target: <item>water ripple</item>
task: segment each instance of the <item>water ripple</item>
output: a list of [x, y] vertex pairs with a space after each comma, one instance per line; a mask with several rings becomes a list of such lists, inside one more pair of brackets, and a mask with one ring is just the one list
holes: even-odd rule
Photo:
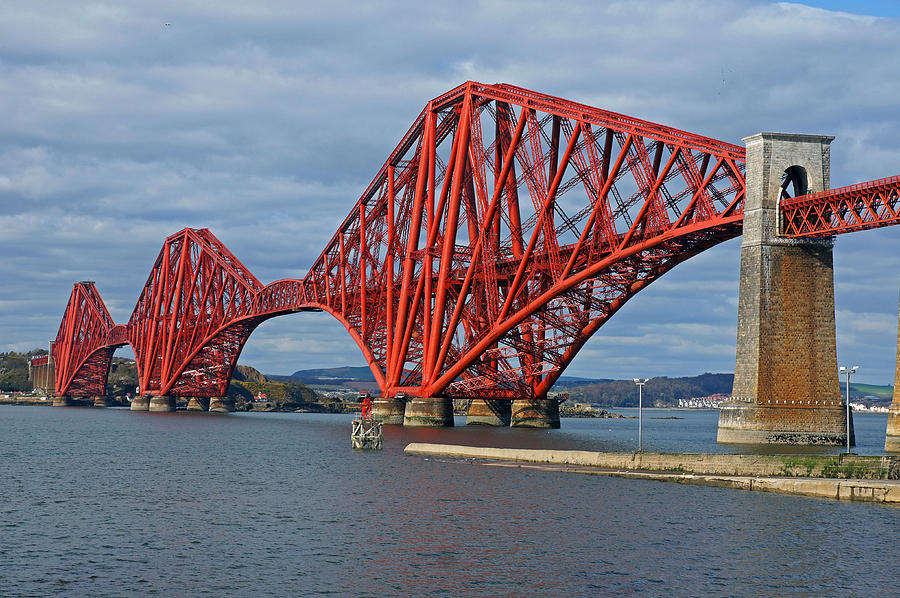
[[[804, 596], [873, 595], [896, 585], [892, 567], [899, 555], [894, 536], [900, 522], [900, 509], [796, 497], [514, 468], [485, 467], [470, 461], [427, 460], [403, 454], [402, 448], [413, 439], [481, 445], [628, 450], [631, 420], [566, 421], [564, 430], [387, 430], [384, 452], [362, 452], [349, 449], [349, 418], [308, 414], [237, 414], [226, 417], [155, 417], [118, 410], [0, 407], [0, 436], [5, 440], [0, 472], [3, 515], [0, 519], [0, 596], [293, 596], [314, 595], [529, 596]], [[690, 422], [678, 421], [668, 442], [677, 442]], [[653, 420], [658, 443], [672, 421]]]

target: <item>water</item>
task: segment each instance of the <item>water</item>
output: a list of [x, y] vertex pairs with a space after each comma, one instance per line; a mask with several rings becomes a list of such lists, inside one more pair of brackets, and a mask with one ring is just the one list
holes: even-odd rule
[[[722, 444], [716, 443], [718, 410], [645, 409], [643, 413], [643, 447], [644, 451], [669, 452], [752, 453], [799, 453], [836, 454], [846, 451], [845, 447], [754, 446]], [[635, 450], [638, 442], [637, 423], [638, 409], [617, 409], [616, 412], [626, 415], [629, 419], [607, 420], [585, 420], [563, 420], [563, 428], [560, 435], [575, 437], [586, 443], [585, 450]], [[856, 445], [851, 448], [854, 453], [869, 455], [883, 455], [887, 417], [887, 413], [855, 413], [853, 417]]]
[[[889, 593], [897, 587], [899, 508], [723, 489], [572, 474], [407, 455], [401, 451], [411, 441], [503, 446], [631, 450], [637, 441], [637, 420], [564, 420], [561, 431], [459, 428], [446, 430], [386, 428], [385, 451], [352, 451], [349, 438], [351, 416], [306, 414], [153, 414], [114, 409], [0, 407], [0, 596], [295, 596], [318, 595], [363, 596], [633, 596], [862, 596]], [[644, 443], [647, 450], [732, 450], [715, 444], [715, 412], [645, 411]], [[856, 418], [861, 453], [880, 448], [863, 430], [879, 430], [883, 442], [885, 417], [867, 414]]]

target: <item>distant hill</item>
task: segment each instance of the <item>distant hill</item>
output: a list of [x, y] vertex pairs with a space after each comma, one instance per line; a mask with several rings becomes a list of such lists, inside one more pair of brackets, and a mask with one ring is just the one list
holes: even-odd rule
[[[705, 373], [698, 376], [677, 378], [659, 377], [650, 379], [643, 388], [643, 402], [645, 406], [669, 406], [677, 403], [678, 399], [683, 399], [725, 394], [730, 395], [733, 384], [733, 374], [724, 373]], [[638, 407], [638, 387], [632, 380], [578, 381], [573, 383], [560, 379], [552, 390], [556, 392], [567, 392], [571, 400], [578, 402], [586, 402], [608, 407]]]
[[8, 352], [0, 353], [0, 391], [11, 391], [26, 392], [32, 390], [32, 384], [28, 377], [28, 361], [32, 356], [47, 355], [47, 350], [41, 349], [35, 349], [26, 353]]
[[345, 367], [319, 369], [301, 370], [294, 373], [292, 377], [305, 376], [332, 377], [333, 378], [344, 378], [363, 381], [375, 381], [375, 378], [370, 368], [366, 366], [356, 367], [345, 366]]
[[266, 377], [253, 367], [237, 364], [233, 373], [233, 379], [237, 381], [242, 381], [260, 383], [264, 383], [268, 381]]
[[[652, 378], [644, 387], [644, 404], [648, 406], [658, 405], [663, 406], [676, 404], [678, 399], [719, 395], [730, 395], [733, 384], [733, 373], [705, 373], [697, 376]], [[561, 376], [553, 388], [553, 392], [568, 393], [571, 399], [578, 402], [588, 402], [609, 407], [637, 407], [638, 392], [633, 380], [596, 379], [572, 376]], [[342, 367], [299, 370], [288, 376], [266, 375], [271, 380], [300, 382], [309, 385], [339, 387], [378, 392], [374, 377], [369, 367]], [[891, 386], [851, 384], [851, 398], [858, 400], [868, 396], [889, 402], [893, 391]]]
[[579, 377], [565, 376], [560, 376], [556, 384], [558, 386], [563, 385], [568, 386], [572, 386], [596, 383], [601, 382], [612, 382], [612, 379], [596, 379]]
[[[644, 388], [645, 404], [649, 406], [655, 404], [666, 405], [675, 403], [679, 399], [730, 393], [733, 380], [732, 374], [705, 374], [688, 378], [654, 378]], [[637, 405], [637, 390], [632, 380], [594, 379], [562, 375], [553, 388], [553, 392], [568, 392], [572, 400], [617, 407]], [[266, 375], [270, 380], [289, 381], [320, 387], [340, 387], [378, 392], [374, 377], [369, 367], [339, 367], [299, 370], [288, 376]]]
[[289, 380], [301, 382], [305, 384], [339, 384], [350, 381], [371, 382], [375, 382], [375, 378], [370, 369], [365, 366], [360, 367], [344, 366], [345, 367], [310, 369], [297, 371], [289, 376], [267, 375], [267, 379], [285, 381]]
[[[643, 394], [644, 404], [648, 406], [667, 406], [677, 404], [678, 399], [684, 399], [717, 395], [730, 395], [733, 387], [733, 373], [706, 373], [698, 376], [671, 378], [665, 377], [651, 378], [644, 387]], [[580, 402], [588, 402], [609, 407], [636, 407], [638, 402], [638, 390], [633, 380], [577, 381], [572, 382], [561, 377], [552, 390], [556, 392], [568, 392], [571, 399]], [[861, 401], [866, 404], [875, 404], [886, 405], [890, 403], [894, 387], [851, 383], [850, 390], [851, 400]], [[843, 396], [844, 388], [843, 383], [840, 390]]]
[[287, 404], [298, 406], [302, 404], [315, 403], [318, 397], [316, 393], [304, 384], [294, 381], [275, 382], [266, 380], [261, 381], [255, 380], [238, 380], [233, 378], [228, 387], [228, 395], [237, 403], [245, 403], [253, 400], [253, 398], [261, 394], [266, 395], [267, 399], [279, 407], [283, 407]]
[[[333, 383], [336, 380], [375, 382], [375, 377], [367, 366], [356, 367], [344, 366], [345, 367], [311, 369], [299, 370], [288, 376], [280, 375], [265, 375], [270, 380], [294, 380], [301, 381], [315, 379]], [[612, 381], [608, 379], [597, 379], [567, 376], [561, 376], [558, 382], [572, 385]]]
[[[888, 386], [850, 383], [851, 399], [860, 396], [870, 396], [885, 400], [891, 400], [893, 393], [893, 386]], [[842, 382], [842, 389], [845, 388]]]
[[317, 394], [301, 382], [287, 378], [283, 380], [274, 380], [262, 374], [254, 368], [249, 366], [237, 365], [227, 391], [228, 395], [239, 405], [244, 408], [258, 395], [263, 394], [276, 406], [280, 408], [287, 406], [298, 406], [313, 403], [318, 399]]

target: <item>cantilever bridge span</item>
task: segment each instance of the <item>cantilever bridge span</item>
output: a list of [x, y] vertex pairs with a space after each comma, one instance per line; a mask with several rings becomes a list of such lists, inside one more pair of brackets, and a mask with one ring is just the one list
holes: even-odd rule
[[[490, 85], [468, 82], [428, 102], [302, 280], [280, 280], [264, 286], [208, 229], [186, 229], [167, 238], [127, 324], [115, 325], [93, 282], [75, 284], [53, 349], [57, 396], [103, 396], [113, 350], [128, 343], [135, 351], [142, 394], [161, 396], [215, 397], [224, 395], [241, 349], [256, 326], [271, 317], [304, 310], [325, 310], [341, 321], [361, 349], [385, 397], [466, 398], [492, 401], [541, 400], [586, 341], [631, 297], [684, 260], [742, 233], [746, 185], [743, 147], [504, 84]], [[809, 195], [797, 177], [787, 172], [780, 207], [783, 236], [828, 236], [850, 231], [899, 223], [898, 177]]]

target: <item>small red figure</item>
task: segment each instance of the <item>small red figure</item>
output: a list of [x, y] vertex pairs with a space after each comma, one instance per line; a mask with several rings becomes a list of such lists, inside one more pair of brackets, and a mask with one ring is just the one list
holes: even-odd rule
[[362, 404], [361, 419], [372, 419], [372, 404], [370, 396], [366, 396]]

